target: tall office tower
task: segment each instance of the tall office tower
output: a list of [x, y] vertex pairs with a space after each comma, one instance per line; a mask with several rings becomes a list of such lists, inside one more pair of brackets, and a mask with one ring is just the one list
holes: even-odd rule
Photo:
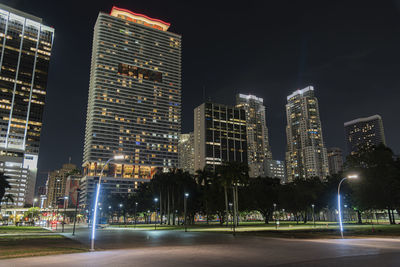
[[0, 4], [0, 107], [0, 171], [10, 178], [11, 189], [5, 193], [13, 196], [14, 202], [9, 204], [21, 207], [25, 204], [32, 204], [36, 180], [42, 119], [46, 93], [48, 70], [53, 40], [54, 29], [42, 24], [42, 19]]
[[314, 95], [314, 89], [311, 85], [305, 88], [294, 92], [286, 98], [288, 102], [286, 106], [287, 124], [286, 130], [287, 138], [287, 144], [286, 161], [288, 182], [292, 181], [296, 178], [300, 178], [305, 179], [313, 177], [318, 177], [323, 180], [329, 173], [327, 153], [323, 140], [322, 130], [317, 99]]
[[[125, 162], [112, 162], [104, 169], [104, 176], [111, 178], [131, 179], [126, 181], [135, 186], [140, 182], [148, 181], [158, 168], [170, 168], [178, 166], [178, 138], [180, 133], [181, 115], [181, 36], [168, 31], [170, 24], [157, 19], [152, 18], [123, 9], [113, 7], [110, 14], [100, 12], [94, 28], [94, 33], [91, 68], [86, 127], [83, 161], [84, 173], [89, 178], [98, 176], [106, 161], [114, 155], [121, 154], [125, 156]], [[85, 182], [92, 180], [88, 178]]]
[[332, 174], [337, 174], [343, 171], [343, 158], [342, 151], [340, 148], [336, 148], [334, 147], [332, 148], [328, 148], [327, 152], [328, 160], [329, 172], [332, 176]]
[[286, 170], [284, 161], [270, 159], [266, 159], [264, 162], [264, 172], [266, 177], [275, 178], [279, 178], [281, 181], [281, 183], [286, 183]]
[[190, 173], [193, 174], [195, 173], [194, 164], [194, 136], [193, 132], [191, 132], [187, 134], [180, 134], [178, 146], [178, 168], [182, 169], [182, 170]]
[[346, 143], [347, 153], [350, 154], [356, 153], [361, 147], [368, 148], [382, 144], [386, 145], [383, 123], [381, 116], [377, 115], [374, 115], [369, 117], [364, 118], [360, 118], [344, 123]]
[[266, 118], [265, 107], [263, 104], [263, 99], [252, 95], [237, 94], [236, 99], [236, 107], [245, 109], [246, 115], [247, 142], [248, 150], [248, 162], [250, 170], [250, 177], [254, 177], [263, 176], [262, 170], [263, 162], [267, 159], [272, 159], [272, 153], [269, 145], [268, 130], [266, 123]]
[[194, 166], [196, 171], [207, 167], [214, 171], [216, 165], [220, 165], [224, 162], [240, 162], [247, 163], [248, 159], [247, 154], [246, 121], [245, 110], [220, 104], [207, 102], [202, 104], [194, 109], [194, 145], [195, 161]]
[[47, 179], [47, 203], [48, 207], [56, 207], [58, 200], [62, 199], [66, 196], [67, 178], [76, 172], [76, 165], [72, 164], [63, 164], [61, 169], [50, 172]]

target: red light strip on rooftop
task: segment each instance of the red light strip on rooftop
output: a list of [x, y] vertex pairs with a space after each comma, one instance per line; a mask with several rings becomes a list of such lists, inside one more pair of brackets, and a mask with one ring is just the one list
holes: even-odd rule
[[112, 10], [115, 9], [121, 11], [127, 12], [133, 15], [143, 17], [152, 21], [159, 22], [168, 26], [172, 25], [171, 24], [163, 21], [159, 19], [157, 19], [151, 18], [143, 14], [135, 13], [131, 11], [126, 9], [120, 8], [114, 6], [113, 5]]

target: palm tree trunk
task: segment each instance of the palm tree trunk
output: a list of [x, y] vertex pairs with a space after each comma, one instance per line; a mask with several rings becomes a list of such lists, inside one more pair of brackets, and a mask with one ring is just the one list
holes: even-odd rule
[[236, 213], [236, 199], [235, 186], [234, 184], [232, 188], [233, 204], [233, 223], [236, 227], [236, 222], [237, 218]]
[[174, 202], [175, 197], [174, 196], [174, 191], [172, 187], [171, 198], [172, 196], [172, 204], [171, 202], [172, 206], [172, 211], [173, 215], [172, 217], [173, 221], [173, 225], [175, 225], [175, 218], [176, 220], [175, 215], [176, 217]]
[[224, 185], [225, 202], [225, 213], [226, 227], [230, 226], [228, 224], [228, 202], [227, 187], [228, 186]]
[[168, 186], [167, 199], [168, 197], [167, 202], [167, 215], [168, 225], [170, 225], [170, 193], [169, 188]]
[[237, 184], [235, 189], [236, 197], [235, 196], [236, 203], [236, 218], [237, 216], [236, 222], [236, 226], [239, 226], [239, 213], [238, 198], [238, 187]]

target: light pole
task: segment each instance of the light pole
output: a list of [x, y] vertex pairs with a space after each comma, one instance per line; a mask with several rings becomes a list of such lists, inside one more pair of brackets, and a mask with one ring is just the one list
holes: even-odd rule
[[124, 159], [124, 156], [122, 155], [115, 155], [106, 162], [103, 167], [100, 174], [99, 179], [96, 190], [96, 195], [95, 199], [94, 212], [92, 222], [92, 228], [91, 243], [91, 247], [90, 251], [95, 251], [94, 246], [95, 235], [96, 223], [96, 219], [98, 202], [99, 194], [100, 190], [101, 180], [103, 173], [104, 169], [108, 164], [110, 161], [115, 160], [120, 160]]
[[72, 235], [75, 235], [75, 231], [77, 216], [77, 212], [79, 204], [80, 194], [81, 189], [79, 187], [77, 190], [77, 191], [76, 208], [75, 206], [74, 220], [73, 231]]
[[155, 212], [154, 228], [154, 230], [156, 230], [157, 216], [157, 206], [158, 198], [154, 198]]
[[185, 193], [184, 196], [184, 224], [185, 232], [187, 232], [187, 200], [189, 196], [189, 193]]
[[315, 214], [314, 209], [315, 205], [314, 204], [310, 205], [312, 206], [313, 214], [313, 223], [315, 229]]
[[134, 229], [136, 229], [137, 217], [137, 210], [138, 202], [135, 202], [135, 208], [134, 215], [135, 219], [134, 224]]
[[64, 204], [63, 202], [64, 207], [64, 211], [62, 225], [62, 232], [64, 232], [65, 219], [66, 213], [66, 202], [68, 199], [68, 198], [66, 195], [64, 198]]
[[32, 214], [32, 224], [34, 227], [34, 213], [35, 203], [36, 203], [38, 199], [36, 198], [33, 199]]
[[358, 175], [354, 174], [353, 175], [349, 175], [346, 177], [342, 178], [338, 185], [338, 210], [339, 220], [340, 228], [341, 238], [343, 238], [343, 226], [342, 221], [341, 208], [341, 204], [340, 189], [342, 182], [347, 179], [357, 179], [358, 177]]
[[274, 214], [273, 212], [275, 223], [276, 229], [277, 231], [277, 222], [275, 212], [277, 204], [275, 203], [273, 203], [274, 210]]
[[121, 202], [119, 205], [120, 210], [119, 208], [118, 224], [119, 224], [119, 222], [122, 211], [123, 204]]

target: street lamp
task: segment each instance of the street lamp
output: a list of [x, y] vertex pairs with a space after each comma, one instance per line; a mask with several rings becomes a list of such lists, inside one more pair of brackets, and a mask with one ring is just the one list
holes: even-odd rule
[[64, 207], [64, 211], [62, 225], [62, 232], [64, 232], [65, 219], [66, 213], [66, 201], [68, 200], [68, 196], [65, 196], [64, 199], [64, 204], [63, 202]]
[[135, 216], [134, 229], [136, 229], [137, 217], [137, 210], [138, 202], [135, 202], [135, 209], [134, 213], [135, 211], [134, 216]]
[[187, 232], [187, 214], [186, 216], [187, 212], [187, 200], [189, 196], [189, 193], [184, 193], [184, 224], [185, 232]]
[[34, 198], [33, 201], [33, 209], [35, 207], [35, 203], [39, 200], [36, 198]]
[[341, 208], [341, 204], [340, 189], [342, 182], [347, 179], [357, 179], [358, 177], [358, 175], [356, 174], [351, 174], [353, 175], [349, 175], [346, 177], [342, 178], [338, 185], [338, 210], [339, 220], [340, 228], [341, 238], [343, 238], [343, 226], [342, 221]]
[[315, 214], [314, 210], [315, 206], [314, 204], [310, 205], [312, 206], [313, 214], [313, 223], [315, 229]]
[[155, 212], [155, 218], [154, 225], [156, 231], [157, 216], [157, 206], [158, 198], [154, 198]]
[[275, 212], [277, 204], [275, 203], [273, 203], [274, 210], [274, 214], [273, 212], [275, 223], [276, 229], [277, 231], [277, 221]]
[[74, 222], [72, 235], [75, 235], [75, 231], [77, 216], [77, 212], [79, 204], [80, 195], [81, 189], [79, 188], [77, 188], [77, 196], [75, 209], [74, 218]]
[[110, 161], [115, 160], [120, 160], [124, 159], [124, 155], [116, 155], [111, 158], [107, 160], [102, 169], [100, 174], [99, 179], [96, 190], [96, 194], [95, 201], [93, 218], [92, 223], [92, 230], [91, 243], [91, 247], [90, 251], [95, 251], [94, 246], [95, 235], [96, 223], [97, 210], [99, 194], [100, 190], [101, 181], [104, 169], [108, 164]]

